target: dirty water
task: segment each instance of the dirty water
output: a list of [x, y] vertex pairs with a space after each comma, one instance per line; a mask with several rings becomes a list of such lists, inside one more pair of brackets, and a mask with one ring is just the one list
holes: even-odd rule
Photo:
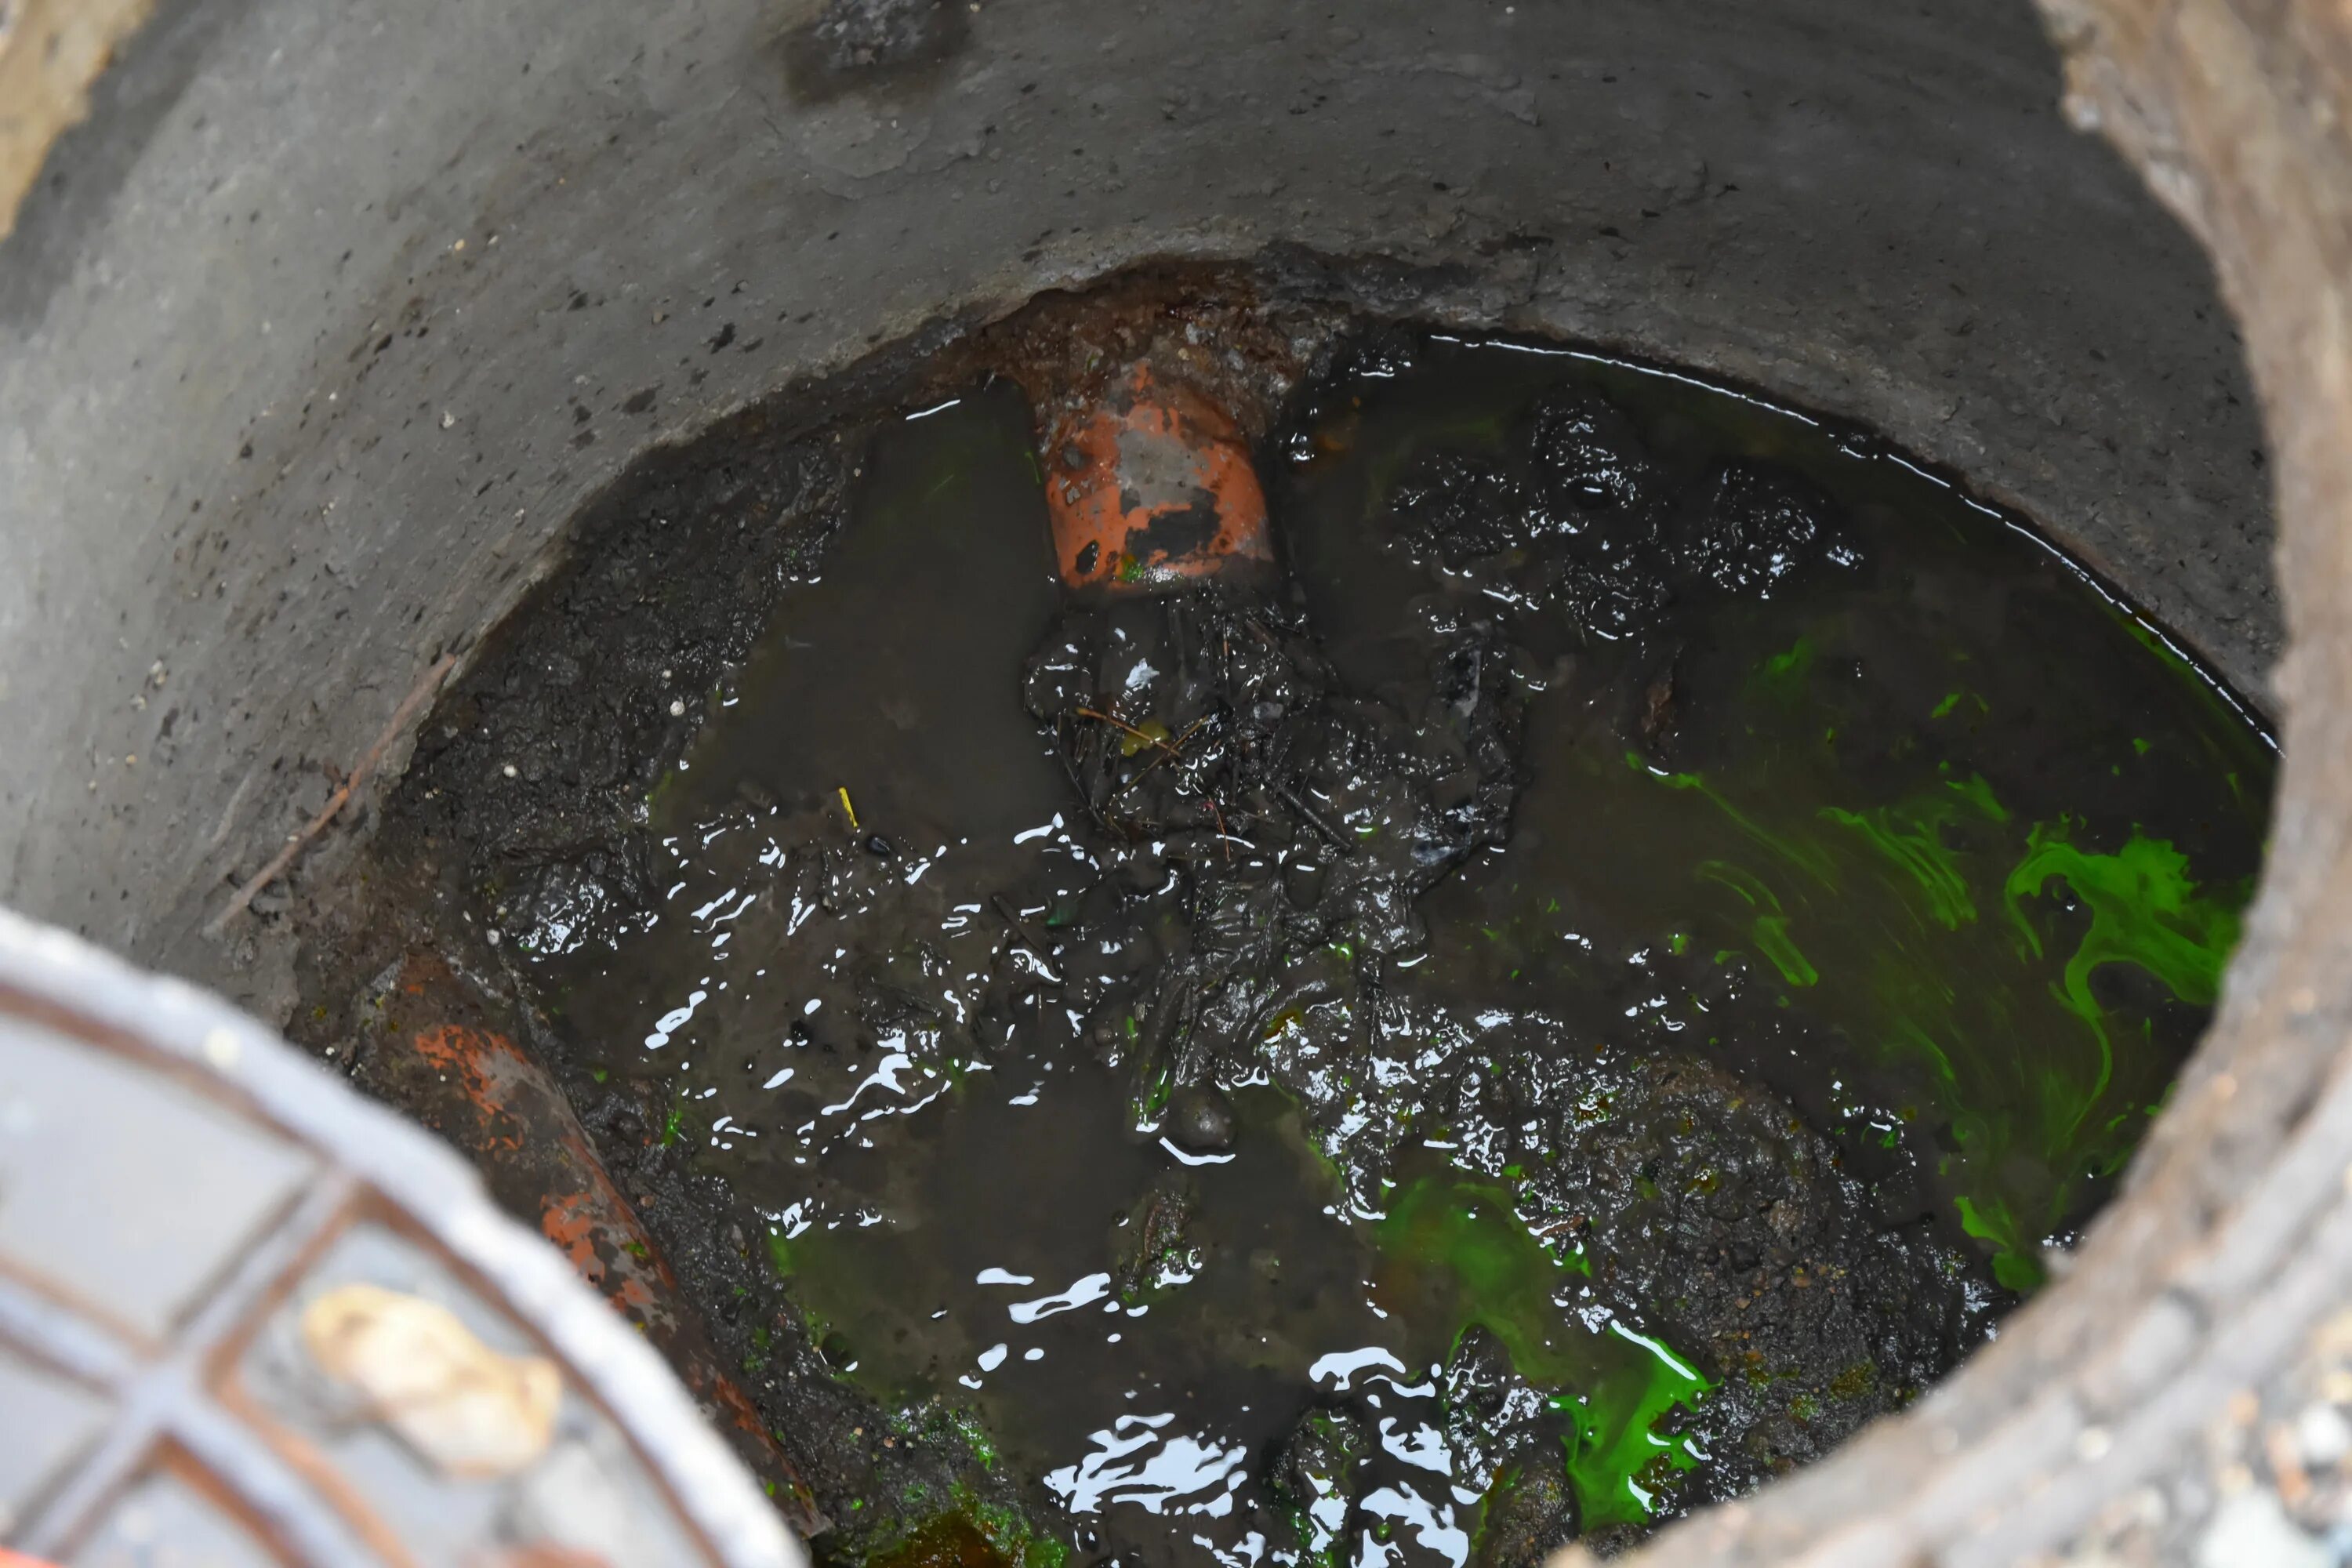
[[924, 1561], [1527, 1563], [1576, 1534], [1605, 1546], [1806, 1460], [1917, 1393], [1987, 1336], [2108, 1192], [2206, 1018], [2260, 858], [2273, 763], [2271, 743], [2203, 670], [2030, 532], [1866, 437], [1681, 376], [1563, 351], [1370, 331], [1301, 398], [1263, 462], [1290, 582], [1274, 594], [1066, 605], [1053, 579], [1029, 405], [1003, 383], [896, 419], [859, 449], [839, 537], [791, 569], [765, 639], [702, 694], [708, 720], [642, 805], [635, 895], [576, 848], [550, 861], [503, 924], [571, 1069], [663, 1108], [648, 1136], [761, 1217], [753, 1247], [831, 1371], [878, 1411], [950, 1410], [965, 1461], [1018, 1496], [1018, 1522], [949, 1494], [826, 1500], [844, 1529], [821, 1553]]

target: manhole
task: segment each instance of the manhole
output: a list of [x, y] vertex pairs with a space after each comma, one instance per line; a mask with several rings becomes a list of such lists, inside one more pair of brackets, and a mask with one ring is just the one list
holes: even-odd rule
[[[764, 411], [647, 462], [582, 520], [570, 557], [426, 718], [362, 903], [304, 1034], [488, 1159], [626, 1309], [634, 1288], [708, 1325], [746, 1450], [833, 1561], [1531, 1563], [1570, 1539], [1606, 1548], [1807, 1462], [1932, 1385], [2032, 1291], [2113, 1185], [2209, 1016], [2260, 857], [2273, 765], [2271, 741], [2219, 678], [2034, 529], [1874, 437], [1700, 378], [1559, 343], [1467, 337], [1257, 298], [1242, 273], [1159, 274], [1040, 303], [948, 352], [868, 413]], [[555, 1147], [592, 1143], [614, 1174], [504, 1145], [449, 1070], [479, 1053], [543, 1061]]]

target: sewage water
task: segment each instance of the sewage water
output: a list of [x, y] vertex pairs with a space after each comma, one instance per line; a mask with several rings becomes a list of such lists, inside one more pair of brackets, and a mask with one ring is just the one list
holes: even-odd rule
[[2104, 1197], [2205, 1020], [2261, 856], [2272, 743], [2210, 675], [2032, 533], [1870, 439], [1681, 375], [1529, 345], [1374, 334], [1308, 394], [1263, 461], [1289, 583], [1273, 594], [1066, 605], [1054, 582], [1029, 410], [1002, 384], [896, 421], [865, 448], [845, 529], [786, 595], [764, 646], [714, 693], [713, 719], [646, 804], [656, 897], [640, 906], [554, 880], [515, 935], [563, 1046], [600, 1079], [638, 1081], [669, 1108], [660, 1134], [765, 1216], [764, 1247], [838, 1376], [892, 1410], [951, 1409], [975, 1464], [1016, 1483], [1024, 1521], [949, 1525], [952, 1497], [827, 1500], [851, 1551], [960, 1562], [986, 1548], [1044, 1561], [1526, 1563], [1578, 1533], [1604, 1545], [1809, 1458], [1918, 1392], [1984, 1337]]

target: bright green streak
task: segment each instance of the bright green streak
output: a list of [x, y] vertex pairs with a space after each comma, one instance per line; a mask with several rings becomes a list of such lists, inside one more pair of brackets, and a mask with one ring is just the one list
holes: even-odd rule
[[1927, 901], [1928, 916], [1947, 930], [1956, 931], [1978, 917], [1964, 872], [1943, 839], [1944, 827], [1957, 819], [1963, 803], [1983, 808], [1990, 801], [1990, 790], [1979, 777], [1972, 782], [1982, 796], [1963, 793], [1952, 798], [1931, 796], [1921, 802], [1855, 812], [1835, 807], [1824, 808], [1821, 814], [1826, 820], [1854, 830], [1916, 886]]
[[1649, 1521], [1655, 1505], [1641, 1476], [1689, 1469], [1697, 1462], [1682, 1444], [1652, 1429], [1672, 1409], [1692, 1406], [1712, 1385], [1664, 1346], [1614, 1324], [1610, 1333], [1595, 1333], [1560, 1308], [1559, 1298], [1573, 1274], [1588, 1271], [1580, 1257], [1567, 1264], [1556, 1258], [1519, 1219], [1507, 1188], [1446, 1171], [1416, 1178], [1399, 1188], [1375, 1236], [1389, 1259], [1423, 1279], [1436, 1278], [1454, 1306], [1454, 1334], [1482, 1325], [1506, 1347], [1520, 1374], [1556, 1394], [1552, 1404], [1575, 1427], [1565, 1462], [1587, 1527]]
[[1697, 774], [1687, 773], [1664, 773], [1653, 769], [1634, 752], [1629, 750], [1624, 756], [1630, 769], [1652, 777], [1671, 790], [1694, 792], [1713, 805], [1748, 837], [1794, 867], [1804, 870], [1826, 887], [1835, 888], [1835, 868], [1830, 858], [1801, 839], [1771, 832], [1738, 807]]
[[1642, 1479], [1656, 1477], [1661, 1463], [1676, 1474], [1693, 1468], [1698, 1461], [1681, 1442], [1659, 1436], [1653, 1428], [1673, 1409], [1693, 1405], [1712, 1385], [1663, 1345], [1612, 1322], [1612, 1334], [1621, 1343], [1640, 1350], [1646, 1361], [1630, 1361], [1623, 1375], [1603, 1375], [1581, 1408], [1560, 1399], [1553, 1407], [1578, 1419], [1567, 1466], [1587, 1530], [1603, 1525], [1644, 1523], [1655, 1515], [1656, 1501]]
[[2023, 1292], [2037, 1289], [2043, 1281], [2043, 1268], [2032, 1254], [2017, 1246], [2019, 1226], [2004, 1205], [1994, 1205], [1998, 1212], [1989, 1214], [1966, 1194], [1955, 1200], [1964, 1231], [1970, 1236], [1991, 1243], [2001, 1249], [1992, 1258], [1992, 1269], [1997, 1282], [2010, 1289]]
[[1789, 648], [1766, 659], [1761, 672], [1768, 685], [1791, 694], [1799, 689], [1813, 665], [1817, 650], [1811, 637], [1801, 636]]
[[2179, 999], [2192, 1005], [2210, 1006], [2218, 994], [2221, 973], [2240, 932], [2235, 906], [2201, 898], [2188, 873], [2188, 860], [2169, 843], [2135, 834], [2116, 854], [2089, 854], [2068, 841], [2073, 823], [2063, 818], [2055, 825], [2036, 824], [2029, 836], [2027, 854], [2007, 879], [2004, 892], [2012, 918], [2033, 955], [2041, 956], [2042, 940], [2022, 910], [2021, 899], [2040, 893], [2053, 878], [2063, 879], [2092, 916], [2091, 923], [2053, 990], [2064, 1006], [2085, 1023], [2099, 1042], [2101, 1063], [2096, 1084], [2076, 1115], [2076, 1123], [2105, 1091], [2112, 1073], [2113, 1058], [2105, 1011], [2091, 993], [2090, 973], [2105, 963], [2130, 963], [2155, 976]]
[[1698, 868], [1699, 875], [1730, 889], [1756, 911], [1750, 924], [1750, 935], [1759, 952], [1776, 966], [1786, 981], [1793, 986], [1809, 987], [1818, 983], [1819, 973], [1788, 935], [1789, 921], [1771, 889], [1744, 869], [1724, 861], [1706, 861]]
[[2133, 963], [2160, 979], [2179, 1000], [2197, 1005], [2211, 1005], [2241, 925], [2234, 906], [2200, 897], [2188, 871], [2188, 859], [2168, 842], [2135, 835], [2115, 854], [2089, 854], [2067, 841], [2074, 824], [2063, 818], [2057, 825], [2036, 825], [2030, 835], [2028, 854], [2009, 877], [2004, 889], [2014, 920], [2036, 955], [2041, 952], [2040, 939], [2020, 908], [2021, 897], [2041, 891], [2052, 877], [2063, 878], [2093, 915], [2093, 925], [2067, 965], [2064, 984], [2071, 1008], [2087, 1018], [2098, 1010], [2088, 994], [2088, 973], [2105, 962]]
[[[2210, 1006], [2237, 934], [2244, 886], [2201, 891], [2184, 856], [2169, 843], [2136, 833], [2112, 852], [2085, 847], [2076, 820], [2018, 825], [1981, 776], [1948, 777], [1893, 804], [1832, 807], [1787, 822], [1808, 792], [1787, 784], [1757, 792], [1755, 805], [1697, 774], [1664, 773], [1627, 761], [1670, 792], [1706, 801], [1737, 839], [1686, 821], [1678, 837], [1696, 849], [1688, 876], [1720, 890], [1718, 914], [1787, 986], [1813, 993], [1809, 1007], [1886, 1058], [1921, 1067], [1957, 1151], [1948, 1170], [1966, 1231], [1993, 1245], [1996, 1278], [2019, 1289], [2039, 1281], [2038, 1240], [2063, 1223], [2082, 1181], [2119, 1169], [2136, 1140], [2145, 1103], [2159, 1092], [2152, 1056], [2119, 1084], [2117, 1048], [2127, 1032], [2147, 1034], [2147, 1019], [2126, 1025], [2098, 1001], [2091, 976], [2102, 966], [2123, 963], [2145, 970], [2184, 1005]], [[2037, 897], [2062, 882], [2090, 922]], [[2011, 920], [1988, 925], [1983, 911], [2001, 906]], [[1766, 851], [1735, 863], [1740, 841]]]

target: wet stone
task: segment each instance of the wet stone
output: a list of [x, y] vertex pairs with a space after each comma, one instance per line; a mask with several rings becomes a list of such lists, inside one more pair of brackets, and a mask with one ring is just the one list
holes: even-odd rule
[[1195, 1204], [1193, 1194], [1181, 1176], [1171, 1173], [1158, 1181], [1122, 1224], [1121, 1257], [1116, 1274], [1118, 1297], [1132, 1305], [1190, 1280], [1203, 1264], [1202, 1255], [1189, 1237]]
[[1555, 1424], [1536, 1423], [1514, 1432], [1507, 1440], [1505, 1455], [1482, 1502], [1481, 1520], [1470, 1559], [1472, 1568], [1538, 1568], [1553, 1552], [1579, 1538], [1580, 1527], [1575, 1492], [1560, 1462], [1562, 1437]]
[[1459, 1335], [1443, 1369], [1440, 1391], [1446, 1435], [1466, 1483], [1483, 1488], [1499, 1475], [1520, 1435], [1545, 1426], [1551, 1413], [1544, 1394], [1518, 1373], [1508, 1348], [1484, 1323], [1472, 1323]]
[[1639, 454], [1573, 447], [1554, 469], [1544, 468], [1542, 450], [1516, 459], [1538, 465], [1531, 478], [1505, 458], [1441, 449], [1423, 458], [1398, 487], [1388, 507], [1391, 524], [1413, 554], [1442, 564], [1510, 613], [1559, 616], [1589, 637], [1621, 639], [1653, 621], [1675, 600], [1679, 565], [1664, 542], [1668, 501]]
[[1608, 511], [1634, 515], [1653, 509], [1666, 499], [1670, 488], [1667, 477], [1653, 462], [1636, 426], [1621, 410], [1595, 393], [1575, 388], [1558, 388], [1541, 395], [1532, 406], [1530, 456], [1538, 495], [1562, 531], [1581, 534], [1598, 521], [1570, 521], [1580, 515]]
[[1414, 538], [1457, 569], [1476, 559], [1529, 544], [1543, 537], [1575, 531], [1572, 521], [1579, 502], [1574, 496], [1560, 515], [1536, 510], [1525, 489], [1499, 461], [1476, 456], [1446, 452], [1422, 462], [1398, 488], [1391, 500], [1395, 514]]
[[1345, 1550], [1356, 1533], [1363, 1468], [1375, 1439], [1363, 1413], [1347, 1405], [1318, 1405], [1305, 1411], [1270, 1455], [1268, 1487], [1276, 1506], [1287, 1511], [1298, 1547], [1309, 1563], [1349, 1562]]
[[1812, 484], [1776, 466], [1748, 459], [1724, 464], [1699, 493], [1696, 525], [1682, 548], [1683, 563], [1693, 574], [1722, 592], [1764, 597], [1817, 561], [1847, 567], [1858, 563], [1859, 554], [1840, 535], [1833, 503]]
[[1670, 1057], [1643, 1059], [1596, 1075], [1583, 1100], [1561, 1113], [1552, 1138], [1556, 1156], [1529, 1184], [1530, 1197], [1544, 1212], [1570, 1215], [1602, 1299], [1643, 1306], [1653, 1326], [1718, 1384], [1706, 1424], [1735, 1444], [1719, 1460], [1727, 1474], [1758, 1479], [1820, 1457], [1871, 1418], [1902, 1406], [1985, 1333], [1991, 1295], [1954, 1289], [1966, 1261], [1924, 1226], [1883, 1228], [1831, 1145], [1777, 1098], [1718, 1068]]
[[1233, 1108], [1225, 1096], [1212, 1087], [1189, 1086], [1172, 1095], [1164, 1128], [1171, 1141], [1189, 1154], [1223, 1153], [1232, 1148], [1236, 1131]]

